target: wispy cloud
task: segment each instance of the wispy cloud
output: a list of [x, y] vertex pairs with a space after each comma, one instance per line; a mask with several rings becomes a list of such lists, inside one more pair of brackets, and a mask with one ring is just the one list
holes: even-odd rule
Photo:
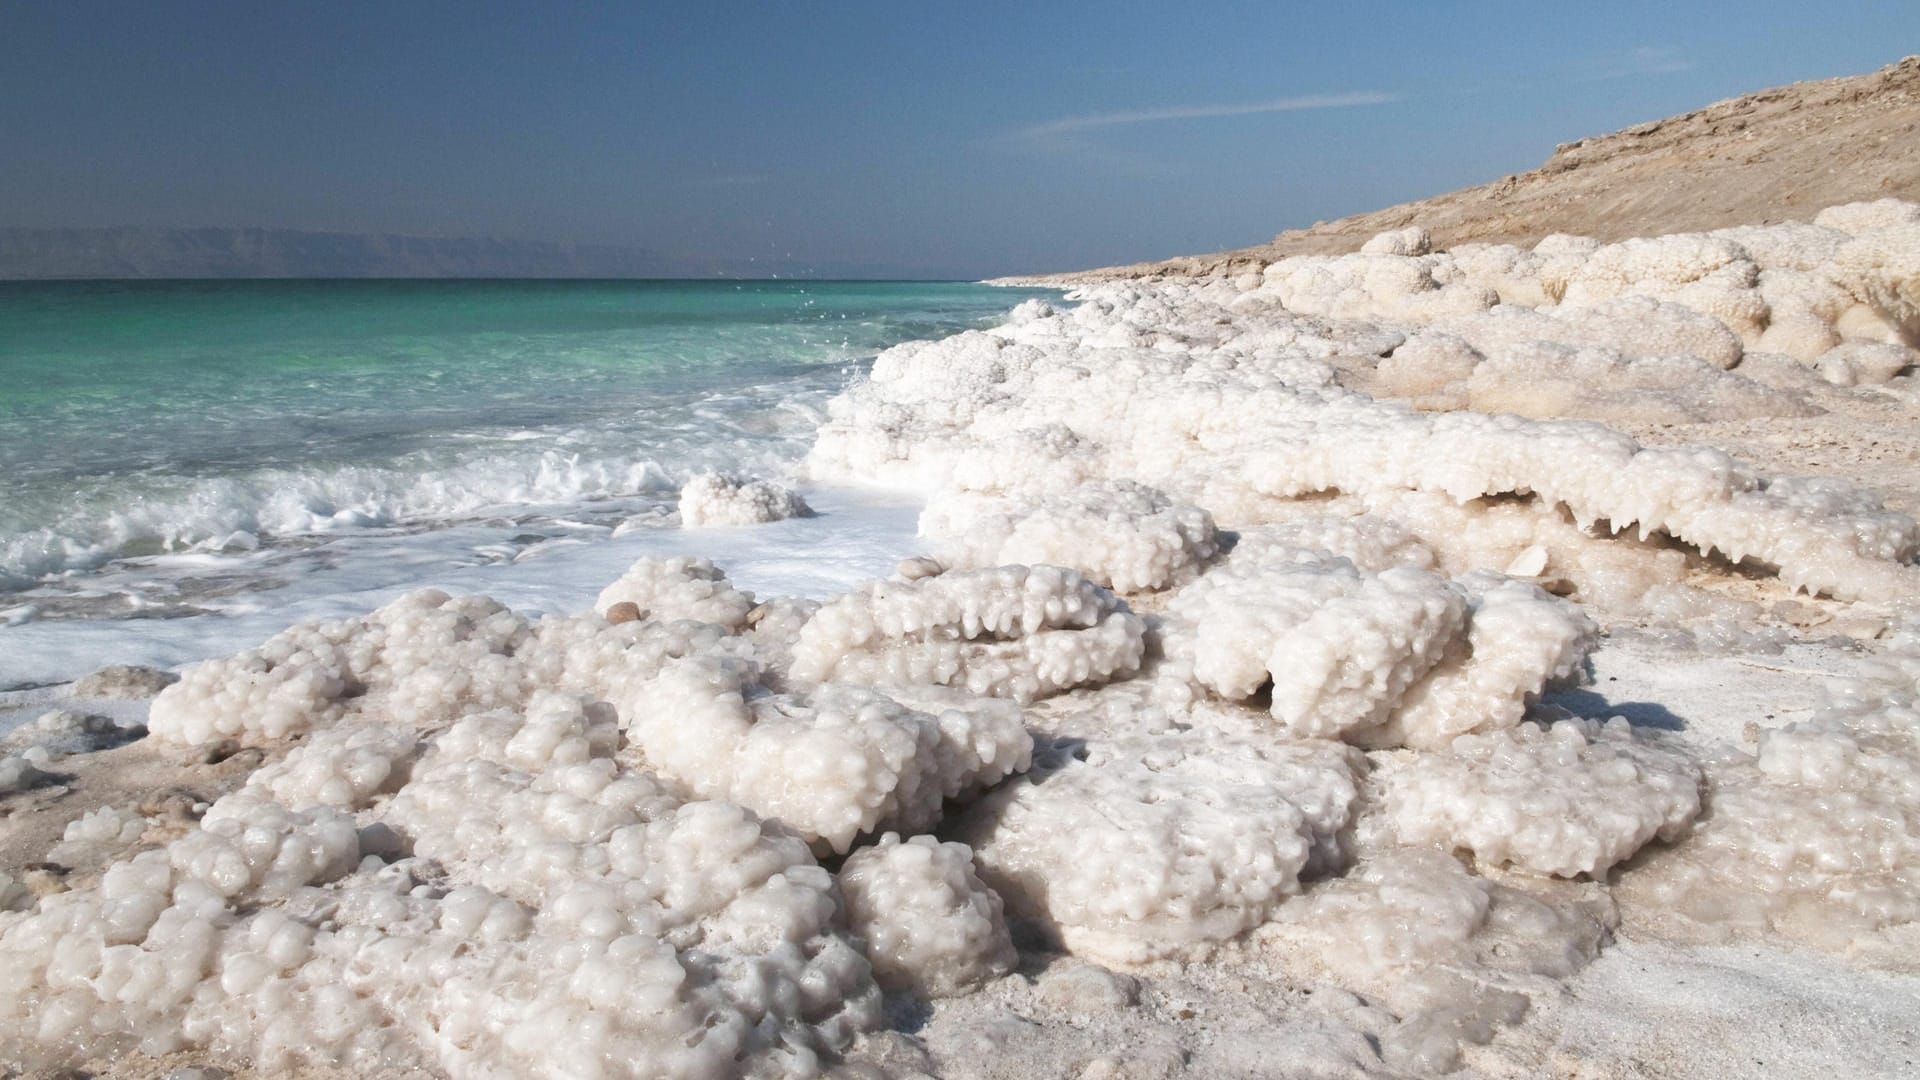
[[1641, 46], [1622, 56], [1608, 58], [1599, 65], [1600, 70], [1587, 76], [1584, 81], [1599, 81], [1670, 74], [1691, 70], [1695, 64], [1677, 50], [1669, 47]]
[[770, 175], [759, 173], [737, 173], [733, 174], [720, 174], [694, 178], [692, 182], [699, 186], [714, 187], [737, 187], [761, 185], [769, 182], [773, 179]]
[[1399, 100], [1397, 95], [1371, 91], [1312, 95], [1252, 102], [1195, 105], [1069, 116], [1016, 130], [1011, 136], [1024, 141], [1040, 141], [1090, 130], [1135, 124], [1382, 105]]

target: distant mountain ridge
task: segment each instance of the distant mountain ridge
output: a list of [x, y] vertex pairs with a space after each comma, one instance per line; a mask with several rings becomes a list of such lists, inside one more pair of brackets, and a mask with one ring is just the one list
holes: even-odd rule
[[490, 238], [439, 238], [392, 234], [364, 234], [243, 227], [172, 228], [114, 227], [106, 228], [0, 228], [0, 279], [155, 278], [277, 278], [300, 277], [380, 278], [505, 277], [568, 278], [706, 277], [751, 274], [753, 268], [670, 257], [646, 248]]

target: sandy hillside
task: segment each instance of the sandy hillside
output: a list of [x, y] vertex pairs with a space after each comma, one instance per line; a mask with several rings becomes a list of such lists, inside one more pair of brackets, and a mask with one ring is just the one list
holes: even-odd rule
[[1437, 248], [1475, 241], [1530, 245], [1555, 232], [1590, 236], [1606, 241], [1751, 224], [1807, 220], [1827, 206], [1888, 197], [1920, 199], [1920, 56], [1913, 56], [1873, 73], [1771, 88], [1605, 135], [1561, 144], [1541, 166], [1494, 182], [1279, 234], [1269, 243], [1231, 251], [1054, 275], [1002, 280], [1090, 281], [1236, 273], [1283, 256], [1351, 253], [1377, 233], [1416, 224], [1428, 229]]

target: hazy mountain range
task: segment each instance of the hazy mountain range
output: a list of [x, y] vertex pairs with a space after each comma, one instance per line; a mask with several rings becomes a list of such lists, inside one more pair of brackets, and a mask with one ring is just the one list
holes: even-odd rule
[[527, 277], [531, 278], [886, 277], [926, 276], [907, 266], [813, 266], [764, 260], [677, 257], [640, 247], [486, 238], [438, 238], [391, 234], [360, 234], [243, 227], [171, 228], [113, 227], [109, 228], [0, 228], [0, 280], [112, 278], [392, 278]]

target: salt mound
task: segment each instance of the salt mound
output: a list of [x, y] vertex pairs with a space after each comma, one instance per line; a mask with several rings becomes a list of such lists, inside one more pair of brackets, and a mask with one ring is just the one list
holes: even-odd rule
[[1388, 814], [1403, 841], [1468, 851], [1484, 863], [1567, 877], [1602, 873], [1656, 837], [1670, 841], [1681, 835], [1700, 809], [1699, 770], [1683, 756], [1641, 743], [1622, 718], [1608, 723], [1565, 721], [1544, 728], [1531, 724], [1453, 739], [1448, 753], [1423, 755], [1388, 778]]
[[837, 878], [847, 903], [850, 928], [866, 943], [866, 952], [882, 985], [908, 988], [932, 995], [963, 993], [978, 984], [1011, 971], [1017, 958], [1002, 912], [1002, 901], [976, 874], [972, 855], [965, 845], [918, 835], [903, 843], [897, 834], [888, 833], [875, 845], [856, 852], [844, 864]]
[[547, 1074], [734, 1076], [745, 1057], [806, 1074], [818, 1070], [818, 1054], [878, 1022], [878, 994], [867, 965], [839, 923], [833, 883], [798, 838], [726, 803], [684, 802], [615, 758], [611, 721], [551, 694], [523, 715], [498, 709], [415, 740], [379, 726], [329, 731], [211, 807], [196, 832], [111, 867], [98, 887], [57, 894], [0, 925], [0, 1053], [31, 1065], [134, 1051], [155, 1055], [194, 1045], [248, 1059], [265, 1072], [324, 1062], [355, 1070], [430, 1065], [452, 1075]]
[[995, 569], [952, 573], [920, 581], [878, 583], [824, 605], [801, 629], [793, 650], [791, 677], [804, 681], [837, 681], [884, 687], [932, 685], [961, 687], [972, 693], [1026, 702], [1074, 686], [1100, 683], [1136, 671], [1144, 651], [1144, 624], [1112, 594], [1069, 570], [1046, 566], [1010, 566]]
[[692, 477], [681, 489], [679, 507], [682, 523], [687, 528], [754, 525], [810, 515], [812, 510], [800, 496], [784, 486], [769, 480], [706, 472]]
[[1657, 925], [1679, 919], [1688, 934], [1719, 938], [1742, 933], [1780, 933], [1830, 948], [1871, 950], [1876, 931], [1920, 921], [1920, 890], [1910, 870], [1920, 863], [1920, 643], [1909, 634], [1893, 643], [1883, 675], [1843, 689], [1836, 703], [1817, 717], [1761, 733], [1754, 755], [1707, 765], [1713, 813], [1695, 828], [1693, 836], [1626, 882], [1625, 894]]
[[[1036, 308], [998, 329], [891, 349], [876, 361], [873, 377], [834, 402], [809, 463], [816, 474], [965, 488], [979, 494], [1060, 493], [1089, 481], [1136, 481], [1236, 527], [1274, 521], [1286, 502], [1337, 493], [1386, 508], [1406, 494], [1441, 494], [1456, 502], [1522, 496], [1562, 509], [1579, 523], [1670, 536], [1698, 550], [1774, 568], [1790, 586], [1852, 600], [1908, 591], [1920, 530], [1868, 494], [1835, 482], [1763, 476], [1713, 451], [1648, 450], [1605, 428], [1550, 419], [1567, 413], [1647, 422], [1809, 414], [1814, 406], [1790, 391], [1739, 374], [1746, 351], [1763, 345], [1813, 365], [1839, 344], [1899, 344], [1918, 332], [1909, 298], [1908, 223], [1880, 222], [1854, 236], [1806, 226], [1767, 227], [1730, 235], [1683, 235], [1618, 243], [1544, 242], [1531, 252], [1482, 246], [1456, 254], [1318, 256], [1279, 260], [1248, 290], [1232, 284], [1096, 285], [1069, 311]], [[1540, 419], [1421, 413], [1341, 388], [1340, 371], [1358, 371], [1427, 407], [1517, 409]], [[1828, 364], [1836, 381], [1878, 378], [1898, 369], [1881, 358], [1841, 375], [1839, 358]], [[1391, 355], [1436, 332], [1455, 343]]]
[[1281, 730], [1297, 736], [1341, 738], [1371, 746], [1443, 747], [1462, 731], [1507, 728], [1519, 722], [1528, 703], [1547, 688], [1577, 680], [1596, 629], [1575, 607], [1526, 583], [1481, 571], [1455, 581], [1406, 565], [1366, 571], [1323, 550], [1291, 547], [1268, 539], [1242, 543], [1225, 564], [1174, 595], [1167, 610], [1179, 621], [1163, 631], [1169, 656], [1190, 657], [1195, 682], [1229, 700], [1248, 701], [1263, 693]]
[[1338, 745], [1320, 742], [1272, 743], [1195, 734], [1058, 743], [1037, 756], [1032, 771], [980, 799], [961, 820], [960, 833], [972, 846], [984, 878], [1019, 915], [1039, 921], [1075, 955], [1124, 964], [1177, 953], [1237, 935], [1262, 921], [1282, 899], [1298, 891], [1303, 872], [1334, 869], [1339, 860], [1339, 835], [1350, 825], [1358, 795], [1358, 756]]
[[920, 532], [944, 563], [961, 569], [1039, 563], [1072, 567], [1098, 585], [1123, 593], [1165, 588], [1194, 574], [1218, 549], [1212, 516], [1189, 504], [1174, 502], [1163, 493], [1128, 480], [1087, 483], [1059, 494], [993, 495], [951, 490], [934, 495], [920, 518]]
[[665, 559], [641, 558], [621, 578], [601, 591], [594, 609], [604, 615], [617, 603], [633, 603], [642, 616], [663, 619], [688, 619], [719, 624], [735, 630], [743, 625], [754, 604], [752, 595], [736, 589], [726, 580], [726, 574], [707, 560], [688, 556]]
[[651, 767], [701, 796], [728, 799], [789, 827], [824, 850], [846, 853], [857, 836], [883, 828], [918, 832], [938, 823], [943, 804], [1027, 767], [1031, 745], [1017, 705], [963, 695], [922, 693], [911, 700], [927, 705], [925, 711], [864, 688], [821, 684], [796, 693], [772, 695], [753, 685], [750, 670], [737, 663], [690, 658], [670, 665], [659, 677], [616, 702], [633, 745]]

